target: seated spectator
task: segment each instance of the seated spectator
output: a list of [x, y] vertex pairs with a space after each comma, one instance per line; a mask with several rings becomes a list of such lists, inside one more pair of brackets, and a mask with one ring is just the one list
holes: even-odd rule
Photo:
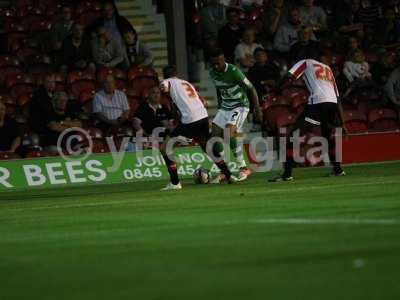
[[280, 26], [277, 31], [275, 36], [273, 45], [274, 49], [281, 53], [289, 53], [290, 49], [299, 39], [298, 32], [301, 28], [301, 23], [302, 25], [300, 13], [298, 8], [292, 8], [290, 12], [288, 22]]
[[266, 36], [268, 40], [273, 38], [279, 27], [283, 25], [286, 21], [287, 16], [288, 12], [287, 6], [284, 0], [272, 0], [264, 15], [262, 19], [263, 23], [263, 31]]
[[98, 28], [103, 27], [110, 33], [114, 40], [122, 46], [123, 44], [123, 32], [133, 30], [133, 27], [129, 21], [124, 17], [118, 14], [118, 12], [113, 2], [114, 1], [104, 1], [102, 9], [103, 16], [93, 22], [92, 24], [88, 26], [87, 31], [94, 37]]
[[222, 50], [223, 48], [225, 58], [228, 63], [234, 63], [234, 52], [236, 47], [240, 42], [244, 29], [240, 22], [240, 18], [238, 9], [233, 8], [227, 9], [227, 24], [219, 30], [218, 35], [218, 43]]
[[12, 119], [6, 117], [6, 106], [1, 101], [0, 103], [0, 152], [10, 152], [15, 153], [21, 144], [21, 139], [18, 128], [17, 123]]
[[69, 7], [63, 7], [62, 9], [62, 13], [61, 18], [58, 22], [53, 25], [51, 32], [51, 38], [54, 50], [59, 50], [62, 48], [63, 42], [71, 33], [73, 24], [72, 13], [71, 8]]
[[242, 70], [246, 71], [253, 66], [255, 62], [254, 55], [254, 51], [258, 48], [262, 48], [261, 44], [255, 43], [255, 33], [253, 29], [248, 29], [243, 32], [241, 43], [236, 46], [234, 54], [235, 56], [235, 62]]
[[290, 50], [290, 58], [293, 64], [300, 60], [312, 57], [317, 57], [317, 53], [319, 52], [319, 43], [313, 40], [312, 39], [313, 35], [313, 31], [311, 27], [304, 27], [299, 32], [299, 41], [292, 46]]
[[133, 120], [133, 127], [137, 132], [141, 132], [145, 135], [150, 136], [155, 128], [163, 127], [164, 128], [169, 128], [173, 121], [173, 117], [171, 117], [170, 111], [165, 107], [161, 105], [161, 93], [159, 87], [156, 86], [150, 89], [149, 92], [148, 101], [143, 102], [137, 111]]
[[348, 88], [343, 97], [347, 97], [356, 92], [362, 89], [368, 88], [373, 86], [372, 77], [369, 64], [365, 60], [365, 56], [361, 50], [354, 50], [350, 55], [350, 60], [345, 62], [343, 70], [343, 73], [346, 78], [348, 82]]
[[378, 57], [378, 61], [374, 64], [372, 65], [371, 70], [372, 76], [375, 82], [380, 86], [384, 86], [388, 80], [389, 77], [393, 70], [395, 69], [396, 65], [396, 56], [394, 53], [390, 53], [385, 50], [386, 49], [381, 49]]
[[128, 68], [124, 62], [124, 52], [121, 44], [116, 41], [108, 30], [106, 30], [104, 26], [100, 26], [97, 30], [97, 37], [92, 40], [92, 46], [93, 58], [95, 63], [97, 67], [107, 67], [111, 68], [116, 67], [120, 65], [124, 68]]
[[400, 68], [396, 68], [390, 75], [389, 78], [384, 87], [384, 93], [386, 100], [391, 102], [394, 105], [397, 110], [400, 110]]
[[123, 34], [125, 44], [126, 56], [127, 63], [124, 63], [128, 66], [151, 66], [153, 62], [153, 57], [152, 53], [148, 47], [138, 39], [138, 35], [134, 29], [128, 31]]
[[[58, 140], [61, 133], [70, 128], [77, 127], [82, 127], [82, 122], [75, 118], [74, 113], [68, 109], [68, 103], [69, 99], [67, 94], [64, 92], [57, 92], [54, 96], [52, 103], [53, 107], [51, 113], [45, 116], [45, 122], [47, 126], [48, 132], [45, 138], [46, 140], [46, 145], [53, 146], [58, 145]], [[65, 145], [60, 145], [63, 147]]]
[[248, 76], [250, 80], [254, 85], [260, 97], [263, 97], [267, 95], [275, 88], [276, 84], [280, 79], [280, 70], [278, 66], [274, 63], [270, 62], [268, 53], [265, 49], [261, 48], [257, 48], [254, 53], [255, 63], [253, 67], [251, 67], [248, 73]]
[[30, 105], [30, 111], [29, 120], [30, 128], [38, 134], [40, 135], [44, 135], [48, 132], [46, 120], [47, 116], [53, 114], [53, 105], [52, 103], [55, 91], [56, 86], [55, 77], [53, 74], [47, 74], [44, 79], [44, 84], [35, 91], [34, 91]]
[[83, 70], [90, 67], [91, 71], [95, 71], [95, 67], [91, 57], [91, 47], [90, 42], [84, 34], [84, 27], [80, 24], [73, 24], [72, 34], [64, 41], [62, 49], [63, 57], [62, 59], [64, 68], [73, 69]]
[[303, 0], [303, 6], [301, 6], [299, 10], [300, 12], [300, 16], [302, 21], [302, 25], [307, 27], [311, 27], [314, 31], [325, 31], [327, 28], [327, 17], [325, 12], [323, 8], [314, 5], [314, 0]]
[[98, 127], [104, 131], [113, 130], [117, 129], [124, 124], [128, 120], [129, 112], [129, 106], [128, 101], [126, 96], [123, 92], [116, 89], [116, 84], [115, 79], [112, 75], [108, 75], [104, 83], [104, 89], [96, 93], [94, 97], [93, 104], [93, 112], [95, 116], [99, 122]]

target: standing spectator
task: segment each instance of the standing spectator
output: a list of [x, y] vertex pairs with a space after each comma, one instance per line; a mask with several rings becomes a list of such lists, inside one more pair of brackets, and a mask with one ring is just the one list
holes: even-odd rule
[[137, 32], [133, 29], [128, 31], [123, 34], [125, 44], [126, 58], [127, 62], [126, 63], [127, 66], [151, 66], [153, 62], [153, 57], [152, 53], [148, 47], [138, 39]]
[[203, 41], [212, 40], [217, 40], [218, 32], [222, 27], [225, 23], [225, 7], [221, 4], [220, 4], [218, 0], [207, 0], [205, 7], [202, 8], [200, 12]]
[[240, 42], [244, 29], [240, 22], [240, 18], [238, 9], [234, 8], [229, 8], [227, 11], [227, 24], [219, 30], [218, 35], [218, 43], [222, 50], [223, 48], [225, 58], [228, 63], [234, 63], [234, 52], [236, 47]]
[[17, 123], [11, 119], [6, 117], [6, 107], [1, 101], [0, 104], [0, 152], [10, 152], [15, 153], [21, 144], [21, 138], [19, 134]]
[[124, 64], [124, 57], [125, 57], [123, 49], [120, 43], [115, 40], [110, 32], [106, 30], [104, 26], [100, 26], [97, 30], [97, 37], [93, 39], [92, 44], [93, 57], [94, 61], [98, 67], [107, 67], [111, 68], [116, 67], [121, 64], [124, 69], [128, 67]]
[[133, 29], [133, 27], [128, 20], [124, 17], [119, 15], [113, 1], [105, 1], [102, 10], [103, 16], [93, 22], [88, 28], [88, 32], [92, 33], [93, 37], [99, 27], [103, 27], [110, 33], [114, 40], [122, 46], [123, 44], [123, 32], [125, 32]]
[[306, 59], [312, 57], [318, 57], [319, 47], [319, 43], [312, 40], [313, 32], [312, 28], [308, 27], [304, 27], [299, 32], [299, 41], [292, 46], [290, 52], [290, 58], [293, 64], [294, 63], [302, 59]]
[[150, 136], [155, 128], [163, 127], [168, 129], [173, 122], [173, 118], [169, 110], [165, 107], [161, 105], [161, 94], [160, 90], [158, 86], [157, 86], [150, 89], [149, 92], [148, 101], [143, 102], [136, 112], [133, 122], [134, 129], [138, 132], [143, 132], [145, 135]]
[[112, 75], [108, 75], [104, 83], [104, 89], [96, 93], [94, 98], [93, 105], [93, 112], [98, 121], [100, 122], [98, 127], [105, 131], [112, 129], [116, 129], [122, 125], [128, 120], [129, 112], [129, 106], [128, 101], [126, 96], [123, 92], [116, 89], [116, 84], [115, 79]]
[[325, 31], [327, 28], [327, 17], [325, 12], [323, 8], [314, 5], [314, 0], [303, 0], [303, 6], [300, 7], [300, 14], [303, 26], [311, 27], [314, 31]]
[[368, 30], [374, 31], [375, 27], [378, 23], [379, 19], [381, 16], [381, 8], [379, 4], [376, 0], [361, 0], [361, 7], [358, 13], [359, 19], [359, 20], [364, 26]]
[[93, 71], [95, 70], [95, 66], [92, 62], [91, 55], [91, 47], [90, 42], [86, 36], [84, 36], [84, 29], [83, 25], [77, 23], [73, 25], [72, 34], [64, 41], [62, 49], [63, 57], [63, 63], [64, 69], [77, 69], [81, 70], [85, 69], [89, 67]]
[[71, 33], [72, 27], [73, 25], [72, 12], [70, 7], [64, 7], [62, 8], [62, 12], [61, 19], [56, 23], [55, 23], [51, 31], [51, 38], [54, 50], [59, 50], [62, 48], [63, 42]]
[[283, 25], [286, 20], [287, 14], [287, 6], [284, 0], [272, 0], [262, 19], [263, 23], [263, 30], [266, 35], [266, 39], [272, 39], [279, 27]]
[[290, 12], [289, 18], [288, 22], [280, 26], [277, 31], [274, 40], [274, 49], [281, 53], [289, 53], [290, 49], [298, 40], [298, 32], [300, 29], [302, 23], [300, 13], [298, 8], [293, 8]]
[[400, 41], [400, 25], [398, 20], [397, 20], [395, 11], [391, 8], [386, 8], [383, 15], [383, 20], [381, 21], [377, 31], [377, 39], [380, 45], [388, 45], [392, 44], [397, 43]]
[[254, 51], [258, 48], [262, 48], [261, 44], [255, 43], [255, 33], [253, 29], [248, 29], [243, 32], [241, 43], [236, 46], [234, 54], [235, 56], [235, 63], [240, 66], [242, 70], [246, 71], [253, 66], [255, 62], [254, 55]]
[[280, 79], [280, 70], [278, 66], [272, 62], [270, 62], [268, 53], [265, 49], [261, 48], [257, 48], [254, 53], [255, 63], [253, 67], [251, 67], [248, 73], [249, 80], [253, 83], [256, 89], [259, 96], [263, 97], [270, 93], [270, 92], [276, 85], [276, 84]]
[[335, 24], [340, 33], [348, 33], [363, 30], [363, 24], [359, 21], [360, 0], [345, 0], [343, 5], [339, 5], [337, 9], [335, 10], [334, 14]]
[[44, 135], [48, 132], [46, 120], [47, 116], [53, 114], [53, 105], [52, 103], [55, 91], [56, 86], [55, 77], [53, 74], [47, 74], [44, 79], [44, 84], [40, 87], [33, 93], [32, 100], [30, 104], [30, 113], [29, 120], [30, 126], [36, 133], [40, 135]]
[[400, 68], [396, 68], [390, 75], [388, 80], [384, 87], [384, 94], [387, 100], [388, 100], [398, 109], [396, 110], [400, 110]]

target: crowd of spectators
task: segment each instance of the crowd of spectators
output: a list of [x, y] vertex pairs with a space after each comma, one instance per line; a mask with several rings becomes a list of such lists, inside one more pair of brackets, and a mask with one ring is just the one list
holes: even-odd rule
[[[265, 102], [273, 98], [274, 84], [293, 64], [302, 59], [313, 57], [320, 53], [322, 62], [330, 65], [334, 72], [345, 107], [350, 110], [357, 110], [359, 102], [367, 98], [374, 101], [368, 103], [367, 109], [384, 108], [400, 111], [399, 63], [400, 31], [400, 1], [396, 0], [276, 0], [254, 1], [229, 0], [223, 1], [213, 0], [191, 1], [192, 5], [187, 5], [187, 9], [193, 17], [187, 20], [189, 52], [202, 51], [204, 55], [193, 58], [203, 57], [207, 65], [207, 53], [215, 48], [222, 48], [227, 61], [238, 66], [247, 73]], [[196, 74], [196, 70], [191, 70], [190, 74]], [[192, 63], [188, 66], [197, 66]]]
[[27, 157], [57, 154], [57, 144], [60, 134], [70, 128], [86, 128], [90, 132], [95, 132], [95, 138], [120, 133], [124, 127], [131, 128], [143, 126], [148, 131], [147, 119], [139, 122], [140, 118], [148, 118], [154, 107], [154, 115], [159, 114], [159, 104], [149, 105], [147, 112], [143, 107], [134, 122], [135, 112], [144, 98], [145, 88], [157, 85], [156, 73], [152, 68], [153, 56], [146, 44], [141, 41], [136, 31], [127, 19], [119, 14], [113, 1], [103, 1], [87, 0], [79, 1], [19, 0], [10, 2], [10, 6], [0, 9], [2, 20], [0, 27], [0, 153], [7, 153], [6, 158], [16, 155]]
[[[110, 135], [123, 135], [125, 128], [149, 134], [156, 127], [173, 126], [170, 104], [157, 88], [158, 76], [151, 68], [153, 60], [152, 53], [126, 18], [120, 15], [112, 1], [17, 0], [8, 8], [0, 9], [2, 19], [0, 37], [0, 152], [17, 153], [21, 156], [42, 155], [36, 149], [53, 151], [61, 132], [72, 127], [85, 127], [95, 138]], [[347, 111], [364, 113], [366, 122], [371, 109], [387, 109], [400, 112], [400, 73], [398, 49], [400, 45], [400, 1], [396, 0], [319, 0], [185, 0], [187, 29], [188, 53], [198, 52], [202, 55], [189, 56], [188, 66], [193, 79], [200, 78], [192, 68], [196, 66], [192, 59], [201, 59], [207, 64], [208, 53], [218, 47], [223, 49], [227, 61], [240, 67], [254, 84], [262, 99], [265, 115], [264, 123], [271, 123], [271, 116], [268, 109], [281, 100], [287, 105], [287, 100], [293, 100], [294, 114], [301, 110], [307, 99], [304, 86], [297, 82], [293, 90], [283, 91], [284, 99], [276, 97], [276, 84], [292, 65], [299, 60], [321, 54], [321, 60], [332, 67]]]

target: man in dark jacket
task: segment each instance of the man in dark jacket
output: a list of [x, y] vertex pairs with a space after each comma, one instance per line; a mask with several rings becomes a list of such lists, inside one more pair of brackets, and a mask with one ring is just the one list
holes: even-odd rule
[[255, 87], [258, 94], [264, 96], [270, 92], [270, 90], [274, 88], [276, 84], [280, 79], [280, 70], [278, 66], [271, 62], [269, 60], [268, 54], [266, 50], [262, 48], [257, 48], [254, 52], [254, 56], [256, 61], [255, 65], [249, 70], [248, 77]]
[[96, 29], [100, 27], [104, 27], [107, 31], [111, 33], [114, 39], [118, 41], [122, 47], [123, 43], [123, 33], [130, 30], [133, 30], [133, 27], [129, 21], [124, 17], [119, 15], [115, 6], [112, 1], [106, 1], [103, 5], [103, 16], [94, 21], [87, 29], [88, 33], [90, 33], [93, 37], [96, 33]]
[[218, 35], [218, 44], [223, 50], [226, 61], [230, 63], [234, 63], [234, 52], [236, 47], [239, 43], [244, 30], [243, 26], [240, 24], [240, 20], [239, 11], [235, 8], [231, 8], [227, 10], [227, 17], [228, 21], [226, 25], [219, 30]]

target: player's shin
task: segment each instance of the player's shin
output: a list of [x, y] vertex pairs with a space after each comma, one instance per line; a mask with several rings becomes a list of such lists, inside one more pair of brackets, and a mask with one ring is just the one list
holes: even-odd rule
[[177, 167], [176, 163], [167, 156], [169, 155], [163, 154], [163, 157], [165, 162], [170, 176], [170, 180], [173, 185], [176, 185], [180, 183], [178, 174]]
[[238, 165], [238, 168], [244, 168], [246, 167], [246, 163], [244, 159], [243, 144], [243, 138], [237, 137], [231, 137], [230, 142], [230, 148]]

